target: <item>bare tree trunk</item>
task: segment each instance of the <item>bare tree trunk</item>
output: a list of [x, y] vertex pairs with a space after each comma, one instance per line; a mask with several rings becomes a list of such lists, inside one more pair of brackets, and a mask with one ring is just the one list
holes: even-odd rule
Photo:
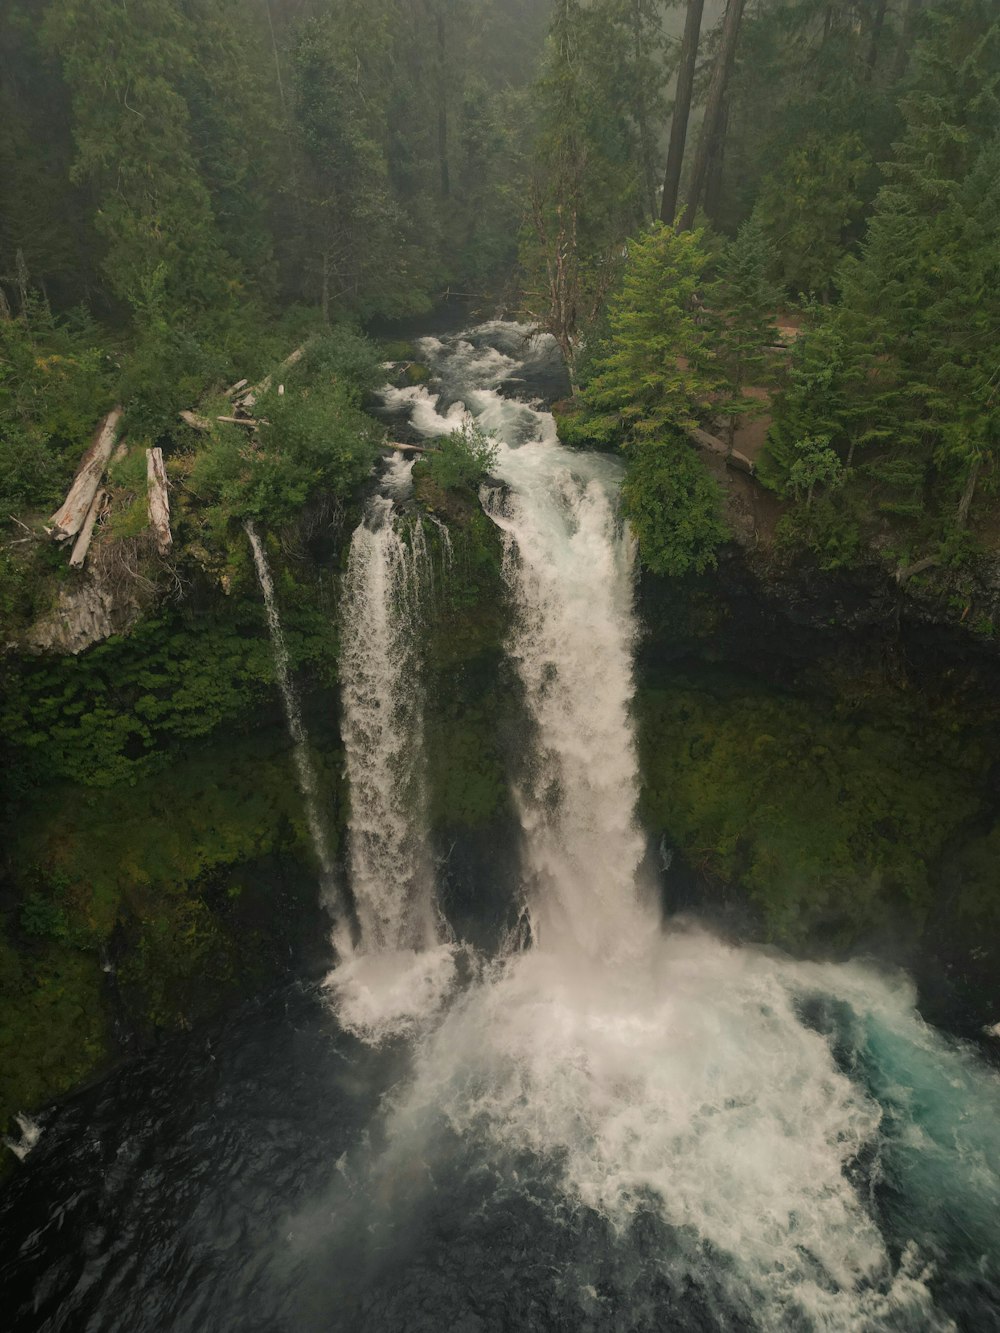
[[633, 0], [630, 9], [637, 88], [635, 107], [644, 184], [650, 220], [655, 221], [657, 214], [655, 170], [653, 160], [653, 148], [645, 95], [645, 88], [639, 76], [643, 53], [642, 40], [640, 0]]
[[172, 538], [169, 519], [169, 501], [167, 489], [167, 482], [161, 448], [153, 448], [146, 451], [147, 463], [148, 507], [150, 525], [155, 535], [158, 550], [161, 555], [166, 555], [172, 547]]
[[74, 545], [69, 564], [73, 568], [83, 568], [91, 541], [96, 521], [103, 508], [107, 492], [103, 489], [99, 489], [95, 495], [79, 535]]
[[701, 129], [686, 205], [680, 226], [682, 230], [690, 230], [693, 225], [704, 188], [711, 149], [718, 131], [720, 117], [727, 86], [735, 55], [736, 46], [745, 0], [728, 0], [724, 19], [720, 49], [716, 58], [709, 87], [704, 120]]
[[717, 131], [710, 149], [704, 194], [704, 209], [707, 219], [715, 224], [721, 203], [724, 162], [725, 144], [728, 127], [728, 98], [725, 98], [719, 118]]
[[677, 85], [671, 122], [670, 138], [660, 214], [661, 220], [668, 225], [673, 225], [676, 217], [680, 181], [697, 57], [704, 0], [688, 0], [688, 4], [679, 65]]
[[448, 121], [446, 41], [445, 18], [443, 10], [439, 5], [436, 16], [438, 55], [438, 147], [441, 197], [445, 199], [450, 198], [450, 173], [448, 155]]
[[962, 529], [966, 526], [969, 510], [973, 499], [977, 481], [982, 464], [982, 458], [976, 458], [971, 466], [956, 514], [957, 525]]
[[91, 444], [84, 455], [64, 504], [50, 519], [54, 529], [53, 535], [58, 542], [76, 535], [83, 526], [116, 442], [123, 409], [119, 406], [112, 410], [97, 428]]
[[875, 11], [871, 27], [869, 46], [866, 60], [867, 68], [867, 79], [870, 80], [878, 60], [879, 51], [887, 7], [887, 0], [877, 0]]
[[906, 71], [913, 40], [918, 14], [923, 4], [923, 0], [907, 0], [894, 59], [892, 77], [894, 82], [902, 78]]
[[257, 400], [267, 392], [271, 387], [275, 374], [280, 375], [295, 365], [304, 357], [306, 350], [304, 345], [296, 349], [281, 363], [276, 372], [270, 374], [261, 382], [242, 395], [234, 397], [233, 401], [240, 408], [248, 410], [254, 406]]

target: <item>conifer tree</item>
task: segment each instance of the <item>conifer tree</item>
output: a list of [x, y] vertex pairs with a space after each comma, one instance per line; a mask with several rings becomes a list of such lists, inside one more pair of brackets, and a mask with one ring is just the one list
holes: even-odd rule
[[608, 354], [596, 362], [594, 376], [585, 390], [586, 403], [607, 422], [614, 420], [628, 433], [646, 439], [698, 423], [721, 380], [712, 348], [711, 325], [705, 303], [710, 293], [703, 279], [708, 259], [700, 246], [701, 232], [677, 232], [659, 222], [649, 232], [630, 244], [622, 288], [612, 299], [609, 311], [611, 336]]
[[753, 217], [742, 225], [735, 239], [725, 247], [719, 268], [719, 282], [714, 301], [720, 313], [716, 349], [725, 385], [722, 407], [728, 418], [728, 444], [731, 451], [740, 419], [762, 411], [762, 400], [746, 392], [770, 383], [772, 376], [773, 346], [778, 338], [774, 321], [781, 293], [772, 276], [778, 262], [776, 249], [768, 239], [758, 218]]

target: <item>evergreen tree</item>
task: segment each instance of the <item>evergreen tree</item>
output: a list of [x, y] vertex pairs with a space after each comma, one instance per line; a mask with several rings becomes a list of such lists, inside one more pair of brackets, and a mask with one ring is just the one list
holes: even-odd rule
[[236, 275], [219, 242], [209, 192], [200, 174], [184, 87], [195, 59], [192, 26], [183, 11], [170, 0], [135, 0], [126, 7], [112, 0], [53, 0], [46, 17], [46, 38], [60, 58], [72, 101], [76, 149], [73, 178], [90, 184], [97, 206], [96, 225], [106, 244], [103, 266], [111, 291], [141, 319], [171, 319], [225, 301], [229, 282]]
[[728, 418], [728, 441], [730, 451], [740, 419], [760, 413], [767, 403], [746, 391], [769, 385], [773, 377], [773, 347], [777, 339], [774, 319], [780, 300], [780, 289], [771, 276], [777, 266], [777, 253], [755, 215], [742, 225], [735, 239], [724, 247], [719, 268], [719, 282], [714, 301], [720, 312], [716, 349], [725, 384], [722, 407]]
[[594, 376], [584, 392], [588, 405], [606, 421], [615, 420], [624, 431], [638, 438], [651, 439], [680, 427], [693, 426], [707, 410], [720, 381], [712, 344], [712, 323], [705, 305], [712, 293], [703, 280], [708, 260], [700, 244], [700, 232], [676, 232], [660, 222], [630, 246], [622, 286], [612, 299], [609, 310], [610, 341], [608, 353], [594, 364]]

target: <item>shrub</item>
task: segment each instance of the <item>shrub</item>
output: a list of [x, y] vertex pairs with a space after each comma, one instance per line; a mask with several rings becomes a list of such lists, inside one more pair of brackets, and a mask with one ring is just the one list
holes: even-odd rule
[[717, 483], [704, 469], [690, 445], [673, 437], [658, 443], [633, 444], [628, 451], [628, 468], [622, 490], [624, 512], [638, 541], [641, 560], [653, 572], [669, 576], [699, 573], [715, 565], [715, 550], [729, 535], [721, 513], [721, 497]]
[[421, 463], [435, 483], [446, 490], [476, 489], [490, 474], [495, 465], [499, 447], [497, 441], [474, 423], [466, 423], [462, 429], [438, 440], [434, 447], [436, 451], [425, 455]]

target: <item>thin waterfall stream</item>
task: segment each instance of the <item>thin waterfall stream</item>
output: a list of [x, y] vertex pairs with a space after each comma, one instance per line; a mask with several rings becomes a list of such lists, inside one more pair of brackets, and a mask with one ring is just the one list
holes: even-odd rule
[[273, 581], [264, 546], [252, 522], [248, 520], [244, 526], [252, 551], [258, 578], [264, 599], [272, 648], [275, 673], [293, 746], [293, 756], [312, 844], [321, 872], [321, 888], [324, 899], [331, 907], [335, 901], [335, 867], [330, 852], [330, 836], [321, 806], [318, 783], [309, 750], [309, 744], [295, 687], [291, 677], [288, 651], [281, 623]]
[[[500, 321], [420, 342], [430, 381], [382, 390], [384, 412], [426, 441], [474, 420], [497, 437], [496, 469], [480, 500], [501, 541], [509, 623], [503, 667], [511, 683], [510, 823], [518, 867], [505, 885], [513, 928], [496, 948], [473, 948], [448, 920], [449, 901], [428, 809], [426, 766], [433, 733], [423, 643], [435, 598], [445, 598], [453, 540], [411, 502], [411, 463], [398, 456], [381, 469], [347, 554], [341, 590], [341, 724], [351, 805], [346, 863], [359, 927], [322, 983], [291, 986], [206, 1036], [193, 1034], [78, 1096], [51, 1118], [24, 1168], [35, 1185], [16, 1220], [22, 1285], [12, 1293], [16, 1330], [128, 1329], [130, 1333], [410, 1333], [653, 1333], [939, 1333], [1000, 1328], [1000, 1079], [974, 1048], [926, 1024], [907, 974], [866, 961], [811, 961], [728, 941], [670, 912], [671, 881], [658, 878], [639, 816], [640, 778], [633, 702], [637, 625], [633, 542], [619, 512], [620, 459], [563, 447], [545, 403], [531, 394], [558, 361], [553, 341]], [[249, 524], [308, 820], [321, 857], [323, 818], [262, 542]]]

